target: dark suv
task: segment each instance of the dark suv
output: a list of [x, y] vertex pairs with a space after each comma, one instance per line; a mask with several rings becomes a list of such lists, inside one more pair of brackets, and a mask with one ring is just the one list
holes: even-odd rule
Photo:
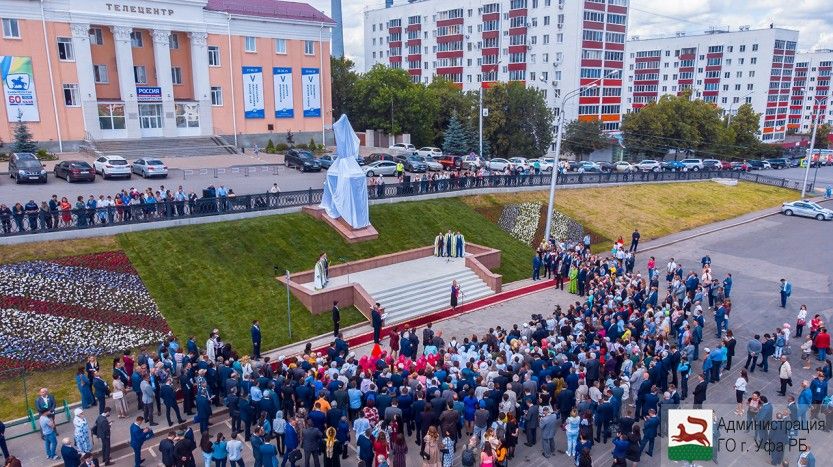
[[401, 161], [397, 157], [403, 157], [402, 162], [404, 163], [404, 156], [396, 156], [386, 153], [372, 153], [365, 158], [366, 163], [369, 164], [374, 162], [383, 160], [388, 161], [397, 162]]
[[43, 165], [37, 157], [31, 153], [12, 153], [8, 165], [10, 177], [16, 180], [18, 184], [25, 182], [36, 182], [47, 183], [47, 173]]
[[766, 160], [770, 164], [773, 169], [783, 169], [789, 167], [789, 162], [784, 158], [772, 158]]
[[285, 160], [285, 164], [287, 168], [294, 167], [303, 172], [310, 171], [320, 171], [321, 167], [320, 162], [315, 158], [311, 152], [303, 150], [291, 149], [286, 153]]

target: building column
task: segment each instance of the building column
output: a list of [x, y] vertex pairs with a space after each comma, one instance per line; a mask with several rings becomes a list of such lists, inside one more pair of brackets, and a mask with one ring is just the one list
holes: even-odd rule
[[92, 139], [97, 139], [100, 135], [100, 127], [98, 118], [97, 97], [94, 72], [89, 37], [90, 24], [84, 23], [71, 23], [72, 41], [76, 67], [79, 96], [81, 106], [85, 131]]
[[191, 32], [189, 35], [193, 89], [194, 100], [199, 103], [200, 126], [200, 134], [205, 136], [214, 134], [211, 101], [211, 88], [209, 78], [209, 68], [207, 46], [207, 33], [203, 32]]
[[170, 50], [170, 37], [171, 31], [156, 29], [152, 31], [154, 57], [156, 73], [157, 84], [161, 89], [163, 112], [163, 136], [168, 137], [176, 136], [177, 132], [174, 96], [172, 78], [172, 70]]
[[132, 28], [121, 26], [113, 26], [111, 29], [114, 38], [117, 69], [120, 93], [120, 96], [125, 106], [126, 125], [127, 137], [132, 139], [141, 137], [141, 132], [139, 122], [138, 103], [136, 95], [136, 85], [134, 75], [134, 67], [132, 55], [132, 47], [131, 36]]

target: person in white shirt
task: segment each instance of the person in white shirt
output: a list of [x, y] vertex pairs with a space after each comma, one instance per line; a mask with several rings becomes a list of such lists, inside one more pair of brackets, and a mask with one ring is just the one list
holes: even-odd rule
[[242, 459], [243, 446], [243, 442], [237, 439], [238, 433], [236, 432], [232, 432], [229, 439], [226, 444], [227, 458], [231, 467], [237, 466], [238, 465], [242, 467], [244, 463]]

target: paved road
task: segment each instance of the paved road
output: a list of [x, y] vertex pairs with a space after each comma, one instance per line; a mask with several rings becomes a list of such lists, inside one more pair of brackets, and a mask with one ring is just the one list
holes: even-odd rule
[[[720, 383], [709, 386], [706, 408], [711, 408], [724, 417], [731, 417], [734, 406], [734, 384], [744, 360], [746, 341], [755, 333], [771, 332], [783, 322], [794, 323], [799, 304], [806, 303], [811, 313], [821, 313], [829, 324], [833, 317], [830, 269], [833, 259], [828, 243], [833, 227], [833, 222], [820, 222], [810, 219], [771, 216], [760, 220], [639, 254], [637, 268], [643, 270], [648, 256], [653, 254], [661, 264], [672, 255], [687, 268], [699, 267], [699, 260], [705, 252], [712, 256], [714, 273], [721, 278], [729, 271], [733, 274], [735, 286], [732, 295], [734, 306], [730, 324], [738, 339], [737, 354], [732, 369], [723, 373]], [[447, 341], [454, 335], [460, 339], [474, 332], [481, 334], [489, 327], [499, 324], [506, 326], [527, 319], [532, 312], [549, 313], [557, 303], [564, 306], [578, 298], [559, 291], [544, 291], [435, 324], [435, 330], [443, 332]], [[756, 451], [749, 434], [724, 432], [720, 435], [736, 440], [735, 453], [720, 453], [720, 465], [745, 466], [768, 465], [766, 453]], [[775, 394], [778, 384], [774, 361], [768, 374], [757, 371], [750, 376], [749, 391], [759, 390], [773, 401], [776, 411], [784, 409], [786, 399]], [[514, 465], [527, 464], [533, 467], [548, 465], [567, 466], [572, 464], [562, 453], [550, 460], [542, 458], [537, 448], [525, 448], [521, 443]], [[30, 437], [9, 442], [13, 453], [28, 454], [22, 458], [35, 462], [26, 465], [37, 465], [42, 459], [42, 450], [38, 438]], [[812, 440], [817, 459], [833, 459], [833, 448], [829, 442], [829, 433], [802, 433], [801, 437]], [[786, 310], [778, 307], [777, 281], [782, 277], [788, 277], [794, 285], [794, 291]], [[798, 340], [792, 341], [793, 378], [797, 384], [789, 390], [794, 395], [801, 380], [810, 376], [809, 370], [802, 370], [798, 357]], [[610, 444], [593, 448], [594, 465], [611, 465]], [[158, 438], [148, 442], [144, 455], [147, 465], [159, 464]], [[703, 347], [715, 345], [714, 323], [707, 312]], [[658, 454], [652, 458], [644, 456], [640, 466], [673, 465]], [[118, 465], [131, 465], [129, 449], [115, 452]], [[409, 465], [419, 465], [418, 450], [410, 441]], [[230, 431], [223, 416], [214, 420], [216, 430]], [[563, 450], [565, 446], [564, 432], [559, 432], [556, 440], [557, 448]], [[368, 346], [355, 349], [359, 355], [369, 352]], [[352, 452], [350, 460], [343, 465], [354, 465], [356, 455]], [[251, 452], [246, 448], [247, 465], [251, 465]], [[690, 409], [692, 400], [690, 396], [682, 406]], [[790, 453], [788, 458], [794, 466], [796, 454]], [[655, 452], [665, 452], [661, 442]], [[700, 370], [699, 361], [694, 367]]]
[[[811, 167], [809, 173], [808, 182], [812, 182], [816, 175], [816, 186], [823, 189], [827, 184], [833, 184], [833, 166], [828, 166], [817, 168]], [[751, 173], [758, 173], [775, 177], [803, 181], [806, 168], [790, 168], [790, 169], [755, 171]]]

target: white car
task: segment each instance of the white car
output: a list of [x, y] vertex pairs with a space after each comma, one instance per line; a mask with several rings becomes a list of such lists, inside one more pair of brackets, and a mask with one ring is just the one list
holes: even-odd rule
[[409, 154], [413, 154], [417, 152], [417, 151], [414, 145], [409, 143], [397, 143], [388, 147], [389, 149], [403, 152]]
[[422, 147], [417, 150], [417, 154], [421, 156], [433, 158], [439, 158], [443, 156], [443, 153], [441, 149], [436, 147]]
[[513, 165], [513, 167], [520, 167], [524, 169], [522, 170], [528, 170], [530, 166], [529, 167], [529, 162], [526, 158], [522, 157], [514, 157], [509, 159], [509, 160]]
[[614, 169], [616, 172], [620, 172], [625, 173], [635, 172], [640, 169], [626, 161], [620, 161], [615, 164]]
[[693, 158], [689, 159], [684, 159], [680, 161], [689, 171], [698, 171], [703, 170], [704, 167], [702, 159]]
[[646, 172], [660, 172], [662, 169], [659, 161], [653, 160], [643, 160], [638, 163], [634, 165], [639, 171]]
[[509, 160], [502, 158], [492, 158], [486, 162], [486, 168], [493, 171], [503, 172], [508, 166], [511, 170], [513, 168], [513, 164]]
[[791, 202], [782, 204], [781, 212], [786, 216], [790, 216], [794, 215], [814, 218], [818, 220], [833, 220], [833, 210], [823, 208], [819, 205], [813, 202], [806, 200], [801, 200], [799, 201]]
[[413, 156], [418, 160], [424, 163], [429, 171], [442, 171], [443, 169], [442, 164], [432, 157], [428, 156], [416, 155], [418, 156]]
[[534, 168], [537, 161], [541, 172], [549, 172], [553, 170], [553, 159], [549, 158], [543, 158], [539, 159], [532, 159], [527, 161], [530, 167]]
[[131, 178], [132, 169], [131, 166], [125, 158], [120, 156], [101, 156], [94, 161], [93, 166], [96, 173], [101, 174], [104, 179], [116, 176], [123, 176], [127, 178]]

